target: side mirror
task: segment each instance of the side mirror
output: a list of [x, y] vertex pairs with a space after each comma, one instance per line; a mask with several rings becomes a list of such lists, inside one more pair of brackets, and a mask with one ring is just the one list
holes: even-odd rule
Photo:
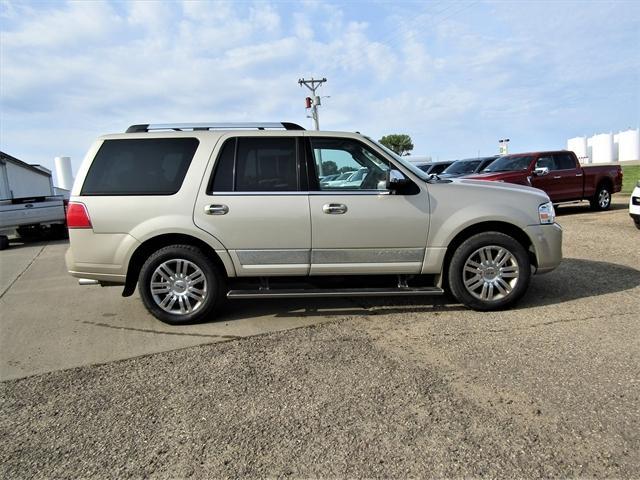
[[386, 174], [386, 189], [392, 191], [397, 191], [410, 184], [410, 182], [400, 171], [396, 170], [388, 170]]
[[549, 174], [549, 168], [547, 167], [538, 167], [534, 169], [533, 174], [536, 176], [544, 176], [548, 174]]

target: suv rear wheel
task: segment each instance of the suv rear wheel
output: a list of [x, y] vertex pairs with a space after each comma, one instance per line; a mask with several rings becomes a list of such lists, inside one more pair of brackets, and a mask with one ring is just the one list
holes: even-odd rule
[[510, 236], [499, 232], [485, 232], [473, 236], [463, 242], [455, 252], [449, 266], [449, 284], [452, 292], [459, 301], [472, 309], [485, 311], [505, 308], [516, 302], [525, 292], [530, 280], [531, 270], [529, 257], [524, 247], [516, 240]]
[[163, 322], [170, 324], [180, 324], [193, 323], [205, 320], [211, 316], [224, 294], [224, 279], [211, 259], [196, 247], [189, 245], [171, 245], [158, 250], [151, 255], [141, 268], [139, 279], [139, 289], [144, 305], [150, 313]]

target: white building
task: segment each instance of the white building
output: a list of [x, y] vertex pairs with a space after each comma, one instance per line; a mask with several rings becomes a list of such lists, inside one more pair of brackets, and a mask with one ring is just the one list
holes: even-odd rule
[[587, 164], [596, 164], [620, 162], [635, 161], [640, 161], [640, 129], [630, 129], [616, 134], [608, 133], [596, 134], [590, 137], [575, 137], [567, 140], [567, 150], [573, 151], [582, 163]]

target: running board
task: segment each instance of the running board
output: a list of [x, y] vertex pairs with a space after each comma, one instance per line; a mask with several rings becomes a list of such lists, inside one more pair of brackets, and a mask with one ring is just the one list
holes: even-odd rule
[[345, 297], [358, 296], [362, 297], [381, 296], [434, 296], [443, 294], [445, 290], [435, 287], [408, 288], [360, 288], [338, 289], [273, 289], [251, 290], [232, 290], [227, 293], [227, 297], [231, 299], [279, 298], [340, 297]]

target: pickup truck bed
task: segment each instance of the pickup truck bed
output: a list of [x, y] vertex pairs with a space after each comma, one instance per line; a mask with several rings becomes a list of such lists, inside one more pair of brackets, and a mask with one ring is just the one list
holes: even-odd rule
[[612, 194], [621, 190], [622, 182], [622, 171], [620, 165], [599, 165], [581, 166], [574, 153], [569, 151], [546, 151], [525, 153], [502, 156], [481, 173], [469, 176], [466, 178], [506, 182], [532, 186], [540, 189], [546, 192], [554, 203], [569, 202], [584, 200], [589, 200], [593, 209], [600, 210], [605, 210], [609, 208]]
[[5, 249], [8, 245], [8, 236], [18, 230], [24, 230], [31, 227], [39, 228], [45, 226], [51, 227], [52, 230], [62, 230], [65, 224], [65, 209], [63, 197], [51, 196], [49, 197], [42, 197], [0, 200], [0, 249]]

